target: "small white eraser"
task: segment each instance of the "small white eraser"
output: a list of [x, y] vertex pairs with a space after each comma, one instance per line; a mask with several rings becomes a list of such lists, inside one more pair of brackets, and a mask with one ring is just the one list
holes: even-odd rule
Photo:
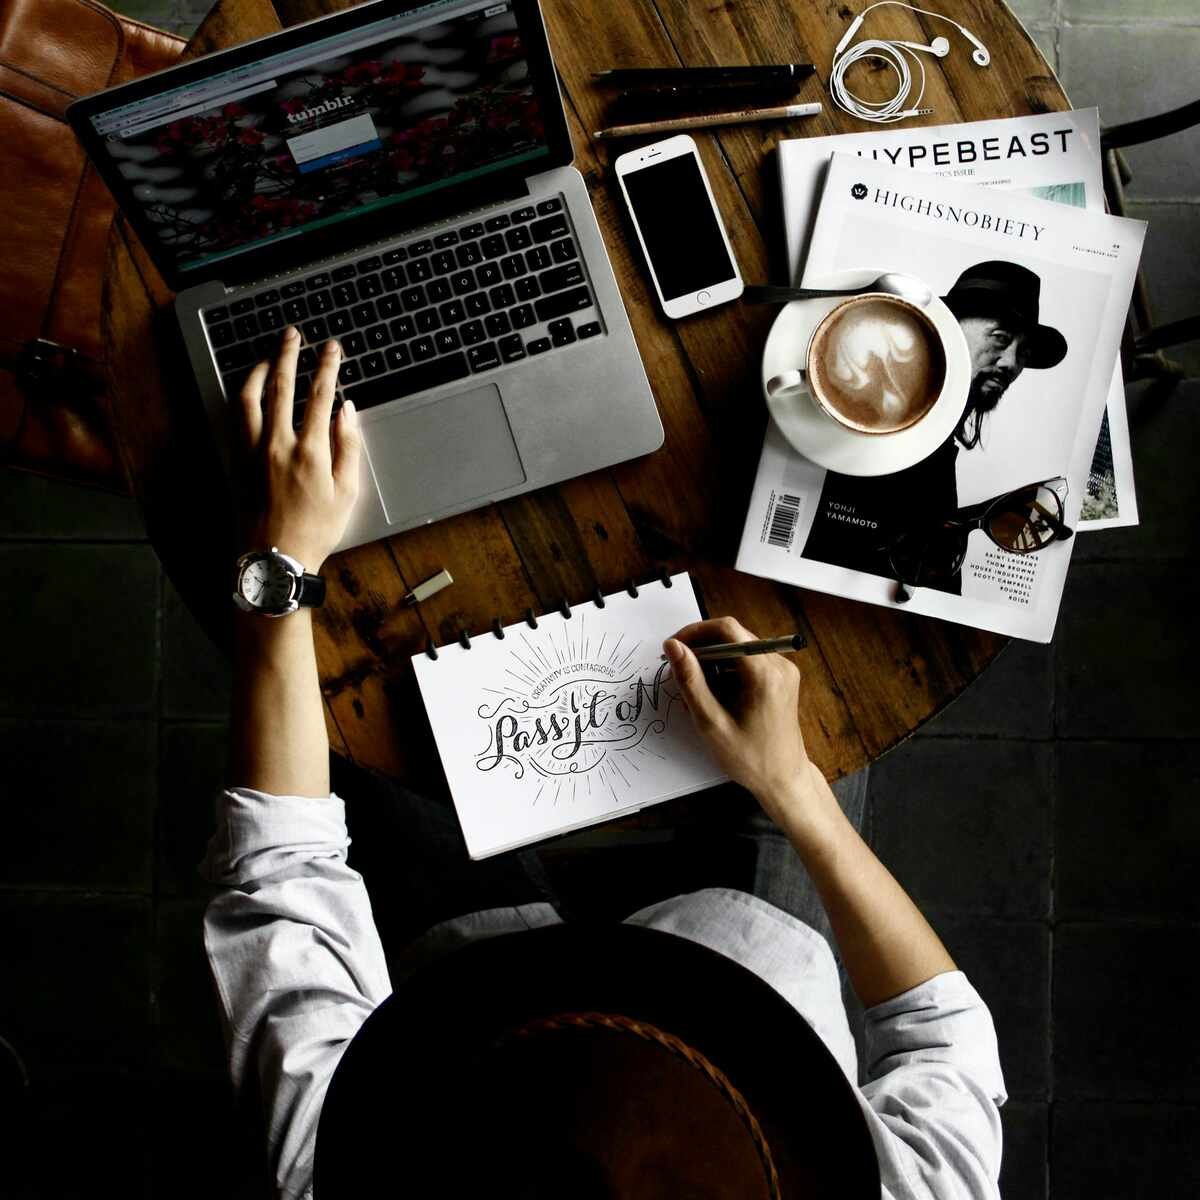
[[444, 569], [437, 574], [417, 585], [405, 598], [406, 603], [419, 603], [429, 598], [453, 583], [453, 578], [448, 570]]

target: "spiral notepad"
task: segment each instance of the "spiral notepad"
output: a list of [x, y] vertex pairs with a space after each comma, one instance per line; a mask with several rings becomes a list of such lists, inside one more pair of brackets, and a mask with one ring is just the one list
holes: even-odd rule
[[689, 575], [681, 574], [541, 616], [528, 615], [524, 621], [414, 657], [413, 663], [471, 858], [478, 859], [630, 812], [725, 780], [696, 735], [661, 651], [663, 640], [701, 615]]

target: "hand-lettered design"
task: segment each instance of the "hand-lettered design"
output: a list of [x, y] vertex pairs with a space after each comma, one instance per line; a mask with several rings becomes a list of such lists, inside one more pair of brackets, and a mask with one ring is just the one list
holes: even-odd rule
[[586, 611], [581, 610], [557, 632], [532, 639], [522, 633], [506, 657], [505, 689], [488, 688], [497, 698], [479, 705], [475, 715], [482, 727], [484, 746], [475, 756], [475, 767], [484, 774], [501, 770], [517, 780], [528, 779], [532, 804], [547, 798], [553, 803], [592, 793], [593, 787], [608, 788], [616, 804], [630, 788], [645, 756], [663, 757], [655, 747], [667, 730], [679, 694], [657, 652], [648, 653], [644, 643], [605, 633], [593, 648], [586, 627]]

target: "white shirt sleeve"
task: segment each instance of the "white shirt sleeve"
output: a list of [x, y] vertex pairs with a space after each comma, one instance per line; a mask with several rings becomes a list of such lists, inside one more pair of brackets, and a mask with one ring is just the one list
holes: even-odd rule
[[218, 800], [217, 828], [200, 871], [209, 881], [228, 888], [210, 902], [204, 918], [205, 943], [219, 998], [232, 1078], [239, 1093], [255, 1071], [266, 1116], [271, 1171], [279, 1195], [291, 1200], [310, 1194], [317, 1123], [325, 1093], [342, 1053], [368, 1016], [391, 992], [385, 959], [361, 876], [346, 865], [348, 841], [342, 800], [271, 796], [244, 788], [225, 792]]
[[865, 1014], [866, 1082], [861, 1090], [879, 1161], [884, 1196], [927, 1200], [992, 1200], [999, 1197], [998, 1182], [1002, 1145], [999, 1107], [1007, 1100], [993, 1023], [986, 1005], [961, 971], [940, 974], [919, 986], [870, 1009]]

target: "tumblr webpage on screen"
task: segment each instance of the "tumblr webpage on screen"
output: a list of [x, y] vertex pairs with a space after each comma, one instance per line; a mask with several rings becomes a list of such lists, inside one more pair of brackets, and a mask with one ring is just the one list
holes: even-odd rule
[[541, 112], [510, 4], [456, 4], [435, 6], [454, 12], [430, 23], [429, 6], [421, 16], [401, 15], [231, 70], [218, 77], [103, 114], [96, 126], [163, 246], [185, 270], [270, 242], [547, 154]]

